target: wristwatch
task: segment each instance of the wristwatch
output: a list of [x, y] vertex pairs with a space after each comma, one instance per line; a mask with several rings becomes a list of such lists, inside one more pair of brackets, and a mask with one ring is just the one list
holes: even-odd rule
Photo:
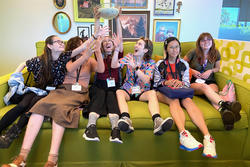
[[93, 34], [92, 36], [94, 40], [97, 40], [97, 36], [96, 38]]

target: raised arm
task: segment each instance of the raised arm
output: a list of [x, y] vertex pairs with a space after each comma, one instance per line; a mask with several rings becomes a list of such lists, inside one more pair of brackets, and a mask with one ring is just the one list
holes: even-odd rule
[[118, 36], [115, 35], [117, 34], [113, 34], [113, 37], [112, 37], [114, 45], [115, 50], [114, 51], [111, 63], [111, 68], [116, 68], [120, 67], [119, 61], [118, 58], [119, 53], [121, 49], [120, 49], [122, 45], [122, 42]]
[[103, 59], [100, 48], [101, 46], [101, 40], [102, 40], [100, 36], [97, 41], [96, 39], [95, 45], [96, 49], [95, 47], [95, 53], [97, 61], [97, 63], [94, 67], [94, 71], [93, 69], [94, 72], [103, 73], [105, 70], [105, 66], [103, 60]]
[[121, 40], [121, 44], [119, 50], [121, 52], [123, 52], [123, 41], [122, 30], [121, 23], [119, 17], [122, 12], [121, 7], [119, 9], [119, 13], [115, 20], [116, 20], [116, 23], [117, 27], [116, 25], [117, 29], [117, 37], [118, 35], [120, 42]]

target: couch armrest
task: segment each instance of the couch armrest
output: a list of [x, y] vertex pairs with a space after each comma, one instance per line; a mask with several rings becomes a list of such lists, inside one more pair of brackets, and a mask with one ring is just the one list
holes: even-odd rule
[[215, 75], [216, 81], [220, 89], [221, 90], [225, 85], [227, 80], [229, 80], [229, 79], [234, 83], [235, 87], [237, 101], [241, 102], [242, 108], [248, 115], [249, 118], [250, 106], [250, 100], [249, 102], [250, 96], [250, 84], [238, 79], [227, 75], [221, 72], [217, 72], [219, 73], [215, 73]]
[[[5, 105], [5, 104], [3, 100], [4, 95], [5, 96], [8, 91], [8, 81], [10, 77], [10, 75], [13, 73], [11, 73], [1, 76], [0, 77], [0, 108], [4, 107]], [[25, 80], [27, 78], [27, 74], [28, 74], [26, 67], [22, 72], [24, 76]]]

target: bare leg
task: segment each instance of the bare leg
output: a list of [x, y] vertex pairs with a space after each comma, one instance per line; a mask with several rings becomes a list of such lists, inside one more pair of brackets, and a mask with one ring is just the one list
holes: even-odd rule
[[[22, 146], [22, 150], [31, 150], [31, 148], [40, 129], [44, 119], [44, 116], [42, 115], [33, 113], [30, 117], [25, 134]], [[26, 160], [27, 156], [23, 155], [24, 156], [24, 160]]]
[[215, 84], [209, 84], [211, 85], [196, 83], [192, 83], [191, 85], [191, 89], [192, 87], [195, 91], [195, 94], [198, 95], [202, 95], [204, 94], [206, 96], [216, 109], [218, 109], [219, 108], [218, 103], [222, 100], [224, 100], [215, 92], [218, 92], [218, 86]]
[[209, 134], [207, 126], [204, 120], [204, 118], [202, 112], [200, 110], [190, 98], [186, 98], [181, 101], [183, 106], [185, 107], [191, 119], [194, 123], [195, 125], [199, 127], [199, 128], [203, 134], [204, 136]]
[[159, 105], [156, 93], [154, 90], [149, 90], [151, 91], [147, 91], [142, 94], [139, 99], [141, 101], [148, 101], [148, 107], [152, 117], [154, 115], [156, 114], [160, 114]]
[[176, 124], [179, 131], [180, 132], [184, 131], [185, 129], [185, 115], [180, 105], [179, 100], [180, 99], [171, 99], [167, 97], [159, 92], [157, 92], [157, 96], [159, 101], [166, 104], [169, 104], [170, 110], [170, 112], [174, 121], [175, 121], [175, 125]]
[[120, 90], [120, 89], [116, 91], [116, 94], [119, 108], [121, 113], [125, 113], [123, 112], [129, 113], [128, 108], [127, 102], [125, 102], [130, 100], [130, 99], [129, 95], [123, 90]]

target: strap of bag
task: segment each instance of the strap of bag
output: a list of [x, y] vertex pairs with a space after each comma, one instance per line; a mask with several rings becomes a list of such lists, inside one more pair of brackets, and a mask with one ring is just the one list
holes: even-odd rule
[[25, 87], [26, 85], [27, 87], [31, 85], [28, 85], [28, 81], [30, 77], [31, 73], [30, 71], [27, 78], [27, 79], [25, 83]]

